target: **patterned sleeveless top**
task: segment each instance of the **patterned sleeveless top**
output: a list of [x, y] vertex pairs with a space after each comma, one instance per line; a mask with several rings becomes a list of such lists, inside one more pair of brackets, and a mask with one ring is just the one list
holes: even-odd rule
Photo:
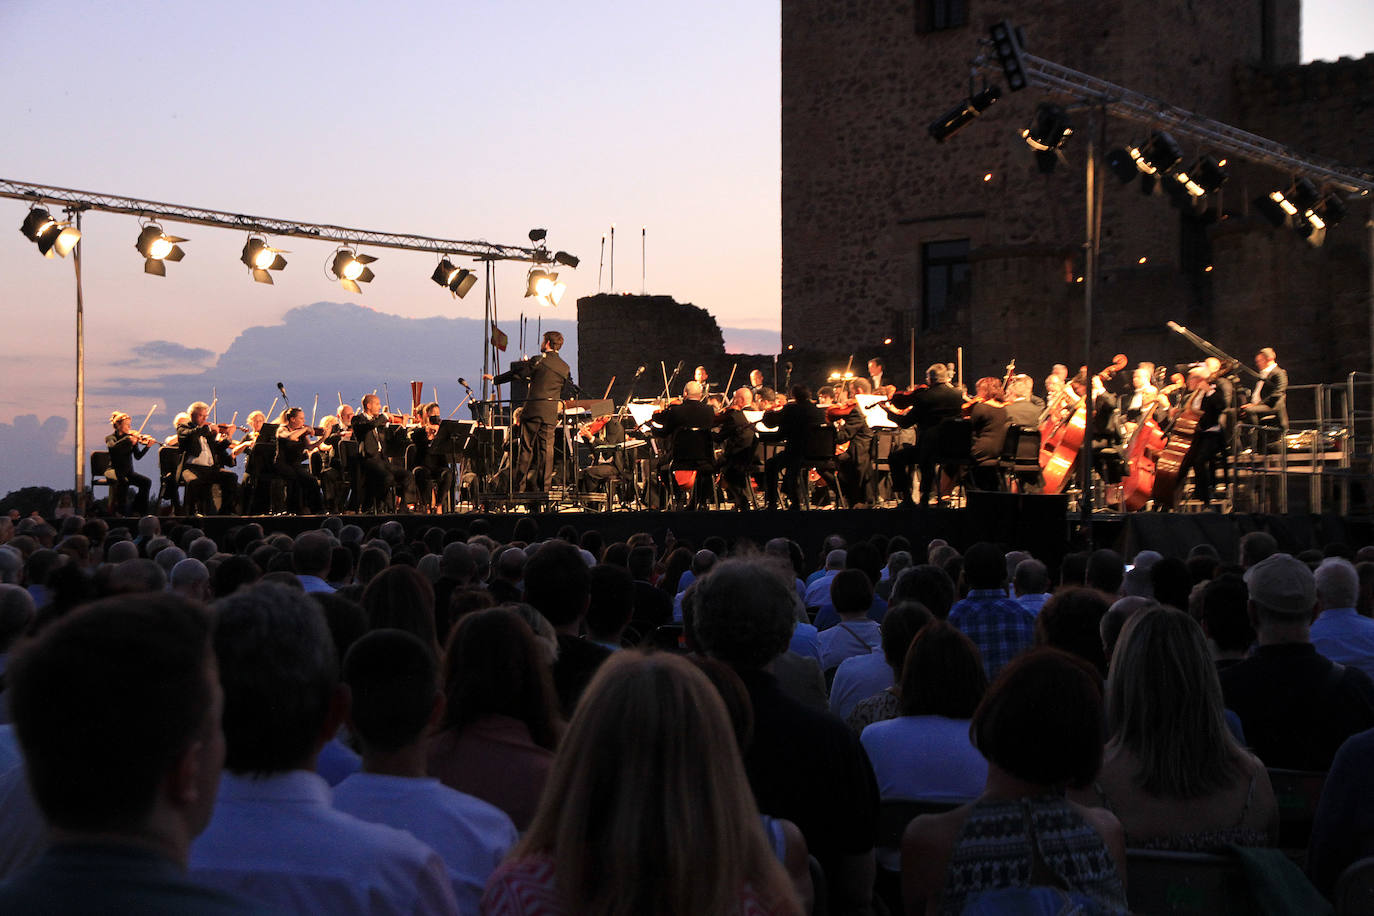
[[1115, 863], [1099, 834], [1061, 796], [1046, 797], [1000, 801], [978, 801], [970, 812], [951, 855], [939, 913], [960, 914], [970, 896], [985, 890], [1043, 885], [1055, 886], [1090, 897], [1105, 913], [1128, 913], [1124, 888]]
[[[1273, 844], [1266, 829], [1249, 827], [1245, 825], [1253, 801], [1256, 775], [1252, 774], [1244, 803], [1235, 824], [1228, 828], [1180, 832], [1167, 835], [1144, 838], [1127, 834], [1126, 840], [1129, 848], [1138, 849], [1201, 853], [1212, 853], [1224, 850], [1231, 845], [1254, 847], [1267, 847]], [[1100, 784], [1095, 782], [1093, 787], [1103, 806], [1115, 814], [1111, 801]]]

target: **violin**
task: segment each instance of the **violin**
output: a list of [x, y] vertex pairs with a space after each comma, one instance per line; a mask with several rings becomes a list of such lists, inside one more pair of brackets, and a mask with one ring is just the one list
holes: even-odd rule
[[825, 407], [827, 422], [835, 422], [844, 419], [851, 413], [855, 405], [853, 401], [843, 404], [836, 404]]
[[903, 391], [894, 392], [890, 397], [876, 403], [887, 403], [898, 409], [907, 409], [916, 405], [916, 392], [928, 389], [928, 384], [922, 383]]

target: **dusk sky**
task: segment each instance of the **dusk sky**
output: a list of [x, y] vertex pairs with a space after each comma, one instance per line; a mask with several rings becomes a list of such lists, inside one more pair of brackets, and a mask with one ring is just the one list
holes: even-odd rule
[[[722, 327], [774, 332], [780, 327], [779, 6], [777, 2], [550, 2], [114, 3], [0, 0], [0, 95], [6, 122], [0, 137], [0, 178], [302, 221], [524, 246], [529, 228], [547, 227], [550, 246], [580, 255], [581, 268], [563, 273], [568, 295], [550, 318], [573, 320], [576, 297], [597, 292], [601, 238], [616, 224], [615, 289], [641, 290], [640, 229], [647, 226], [647, 289], [708, 308]], [[321, 301], [348, 302], [406, 318], [482, 316], [481, 286], [457, 301], [429, 281], [435, 257], [379, 248], [375, 281], [353, 297], [325, 275], [333, 245], [286, 239], [289, 265], [271, 287], [254, 283], [237, 259], [245, 237], [237, 232], [167, 223], [167, 232], [188, 237], [186, 256], [161, 278], [143, 275], [134, 217], [88, 213], [83, 224], [88, 386], [119, 377], [204, 373], [247, 327], [276, 324], [293, 308]], [[74, 287], [70, 260], [44, 261], [18, 231], [27, 206], [0, 199], [0, 261], [6, 333], [0, 336], [0, 494], [27, 483], [71, 485]], [[1305, 4], [1303, 59], [1331, 59], [1374, 51], [1374, 5], [1367, 0], [1312, 0]], [[322, 353], [305, 333], [296, 341], [300, 375], [367, 363], [366, 341]], [[148, 406], [105, 395], [87, 399], [88, 438], [104, 433], [113, 406], [142, 417]], [[519, 313], [525, 270], [512, 263], [497, 271], [502, 317]], [[35, 430], [52, 443], [35, 449], [13, 442]], [[173, 409], [149, 425], [164, 436]], [[174, 409], [209, 392], [188, 390]], [[480, 366], [458, 365], [453, 374], [480, 374]], [[610, 289], [609, 249], [601, 289]]]

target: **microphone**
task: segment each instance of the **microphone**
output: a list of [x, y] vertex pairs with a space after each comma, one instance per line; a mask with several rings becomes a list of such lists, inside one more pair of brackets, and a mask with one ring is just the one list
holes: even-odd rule
[[459, 384], [463, 386], [465, 389], [469, 389], [469, 386], [465, 379], [459, 376], [458, 380]]
[[289, 397], [288, 397], [283, 383], [279, 381], [277, 384], [277, 389], [281, 392], [283, 399], [289, 402]]
[[637, 368], [634, 378], [637, 380], [646, 371], [646, 367], [642, 365]]

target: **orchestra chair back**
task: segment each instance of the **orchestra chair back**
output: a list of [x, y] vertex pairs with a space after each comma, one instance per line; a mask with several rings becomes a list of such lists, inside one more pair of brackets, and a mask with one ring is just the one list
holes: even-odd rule
[[1344, 870], [1337, 881], [1333, 900], [1338, 916], [1374, 916], [1374, 857], [1368, 857], [1354, 862]]
[[971, 452], [973, 437], [972, 420], [960, 418], [946, 418], [936, 428], [936, 439], [934, 449], [937, 465], [954, 480], [954, 487], [963, 487], [967, 492], [967, 475], [973, 463]]
[[806, 429], [804, 441], [804, 455], [797, 482], [803, 508], [809, 509], [811, 488], [809, 479], [810, 471], [815, 470], [826, 487], [833, 495], [838, 508], [848, 508], [836, 478], [836, 452], [838, 444], [836, 429], [829, 423], [811, 425]]
[[185, 485], [180, 481], [178, 472], [181, 464], [182, 450], [176, 446], [161, 446], [158, 452], [159, 478], [159, 488], [156, 501], [159, 506], [164, 499], [168, 501], [174, 514], [180, 512], [181, 506], [179, 488]]
[[[107, 486], [107, 497], [112, 499], [114, 488], [114, 482], [109, 454], [107, 450], [98, 450], [92, 452], [90, 456], [90, 485], [93, 499], [96, 486]], [[118, 509], [122, 510], [122, 507], [116, 507], [110, 504], [109, 509], [112, 514]]]
[[999, 469], [1003, 474], [1006, 492], [1023, 492], [1027, 486], [1043, 487], [1043, 473], [1039, 463], [1040, 439], [1038, 430], [1010, 423], [1007, 430], [1002, 453], [999, 459]]

